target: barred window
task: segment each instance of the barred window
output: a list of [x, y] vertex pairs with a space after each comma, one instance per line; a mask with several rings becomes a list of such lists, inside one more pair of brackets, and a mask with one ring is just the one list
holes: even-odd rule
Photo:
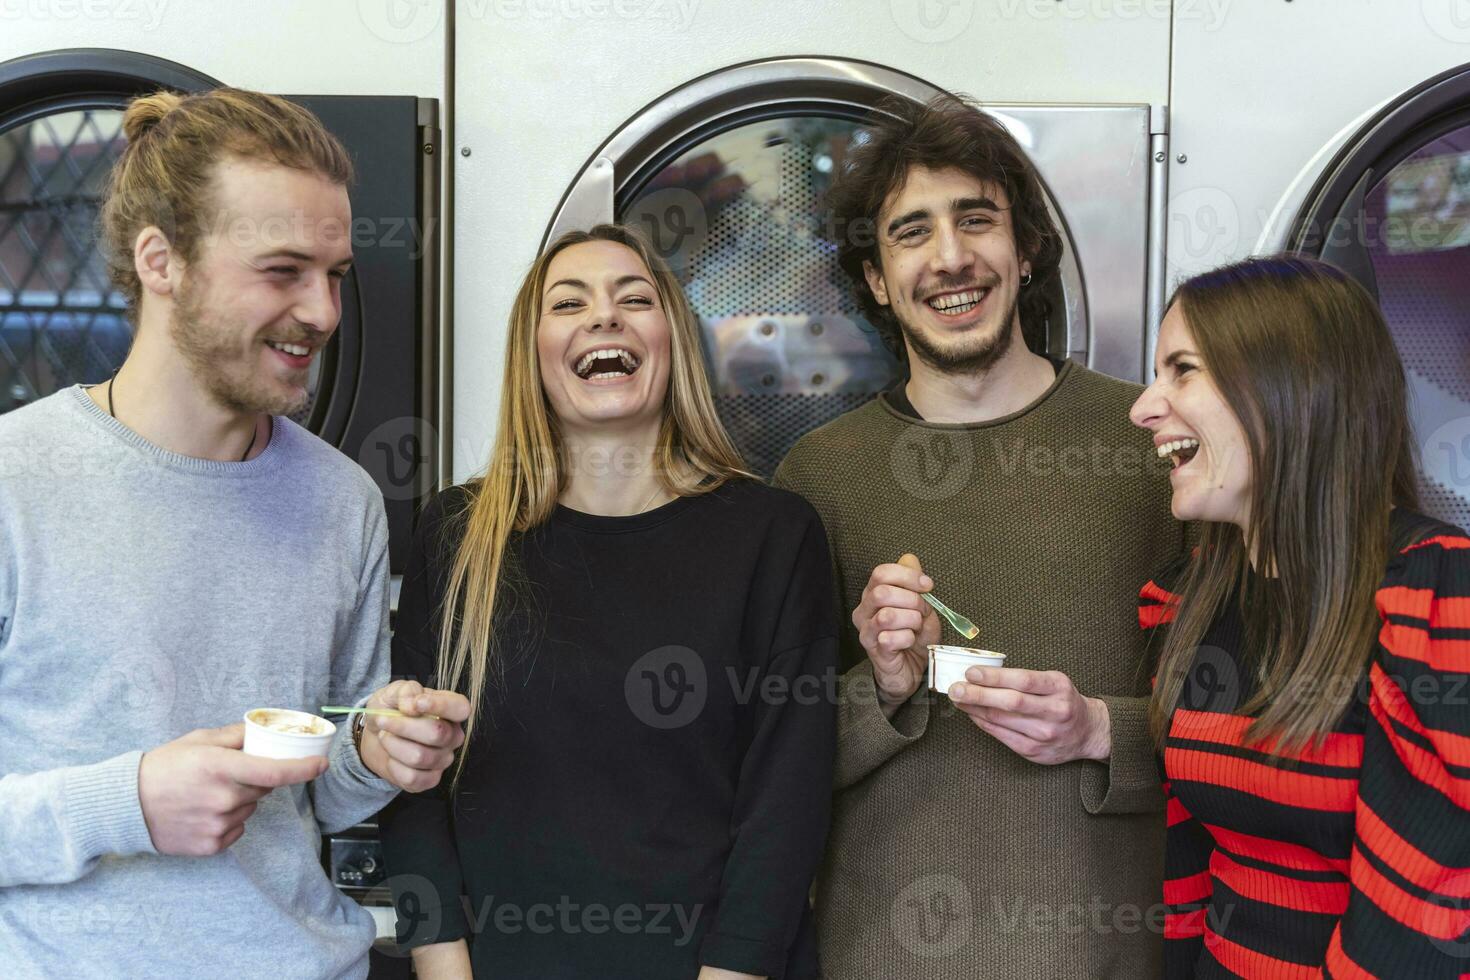
[[71, 108], [30, 119], [0, 132], [0, 413], [25, 405], [71, 384], [102, 382], [124, 361], [132, 338], [123, 295], [109, 286], [105, 262], [98, 248], [98, 213], [110, 170], [125, 145], [119, 109], [110, 108]]

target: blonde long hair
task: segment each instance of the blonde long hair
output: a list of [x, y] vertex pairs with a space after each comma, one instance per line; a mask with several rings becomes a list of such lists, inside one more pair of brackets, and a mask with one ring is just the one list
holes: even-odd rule
[[471, 484], [470, 502], [462, 513], [465, 530], [449, 571], [441, 617], [436, 683], [466, 694], [471, 704], [465, 744], [456, 769], [456, 783], [479, 719], [481, 705], [492, 671], [504, 670], [493, 628], [497, 603], [506, 587], [507, 544], [512, 533], [535, 528], [548, 520], [567, 485], [567, 467], [553, 414], [542, 387], [537, 342], [543, 288], [551, 261], [567, 247], [592, 242], [613, 242], [633, 250], [649, 270], [670, 327], [671, 367], [653, 465], [662, 489], [679, 497], [707, 493], [732, 478], [751, 476], [719, 420], [700, 353], [696, 319], [675, 276], [640, 235], [622, 225], [603, 224], [562, 235], [536, 259], [518, 291], [511, 314], [498, 428], [494, 447], [484, 475]]

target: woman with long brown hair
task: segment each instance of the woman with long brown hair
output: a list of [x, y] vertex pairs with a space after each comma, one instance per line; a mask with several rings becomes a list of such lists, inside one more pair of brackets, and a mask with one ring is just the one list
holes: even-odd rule
[[1169, 977], [1460, 977], [1466, 968], [1470, 854], [1470, 644], [1470, 540], [1461, 530], [1420, 515], [1403, 371], [1383, 316], [1365, 289], [1329, 264], [1292, 257], [1250, 260], [1196, 277], [1178, 287], [1158, 336], [1157, 376], [1132, 409], [1134, 422], [1151, 430], [1160, 456], [1170, 459], [1174, 515], [1201, 524], [1199, 547], [1143, 588], [1139, 620], [1163, 638], [1151, 715], [1161, 744], [1168, 797], [1166, 964]]
[[816, 976], [806, 897], [826, 833], [835, 738], [835, 704], [825, 693], [836, 659], [836, 612], [826, 539], [820, 520], [805, 500], [750, 478], [717, 418], [702, 362], [694, 317], [675, 278], [640, 237], [617, 225], [563, 235], [535, 260], [511, 314], [498, 434], [484, 477], [441, 494], [426, 509], [404, 581], [392, 651], [395, 676], [430, 677], [467, 694], [473, 707], [458, 767], [439, 791], [404, 798], [381, 815], [382, 838], [400, 916], [400, 940], [412, 947], [419, 977], [528, 977], [713, 979]]

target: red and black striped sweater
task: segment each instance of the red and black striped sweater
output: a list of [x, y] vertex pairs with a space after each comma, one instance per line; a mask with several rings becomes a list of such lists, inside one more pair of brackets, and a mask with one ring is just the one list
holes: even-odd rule
[[[1267, 752], [1241, 744], [1250, 719], [1233, 711], [1252, 689], [1240, 652], [1242, 629], [1235, 602], [1205, 635], [1169, 727], [1163, 755], [1168, 825], [1165, 891], [1166, 974], [1169, 978], [1470, 977], [1470, 538], [1457, 528], [1425, 519], [1395, 510], [1395, 540], [1411, 540], [1405, 529], [1418, 525], [1417, 542], [1393, 552], [1375, 598], [1382, 625], [1373, 657], [1343, 719], [1322, 745], [1271, 760]], [[1181, 564], [1174, 564], [1141, 589], [1140, 626], [1150, 630], [1172, 621]]]

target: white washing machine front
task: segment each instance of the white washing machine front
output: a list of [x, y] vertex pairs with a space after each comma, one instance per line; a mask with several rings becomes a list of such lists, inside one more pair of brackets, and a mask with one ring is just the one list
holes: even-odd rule
[[[819, 198], [834, 144], [847, 140], [878, 99], [890, 92], [921, 99], [941, 89], [972, 94], [1006, 123], [1038, 165], [1068, 242], [1063, 291], [1055, 303], [1049, 351], [1129, 379], [1142, 377], [1149, 310], [1150, 199], [1151, 179], [1161, 173], [1152, 144], [1167, 96], [1170, 17], [1167, 7], [1040, 3], [1027, 0], [892, 0], [864, 5], [811, 0], [565, 2], [467, 3], [455, 7], [455, 476], [467, 479], [487, 460], [499, 401], [506, 319], [522, 275], [551, 232], [616, 217], [675, 238], [682, 228], [686, 285], [706, 328], [706, 348], [726, 420], [759, 470], [766, 471], [800, 432], [871, 395], [894, 371], [873, 337], [854, 327], [853, 307], [819, 234]], [[711, 164], [741, 190], [708, 210], [697, 248], [670, 202]]]
[[[749, 465], [767, 478], [799, 435], [854, 408], [895, 382], [902, 370], [865, 318], [834, 260], [840, 240], [822, 201], [849, 148], [866, 138], [865, 119], [889, 97], [922, 102], [940, 93], [936, 86], [881, 66], [839, 59], [786, 58], [735, 66], [692, 81], [645, 108], [597, 149], [572, 184], [549, 224], [544, 245], [563, 232], [617, 219], [641, 228], [680, 277], [701, 325], [705, 358], [721, 417]], [[1126, 379], [1141, 376], [1146, 314], [1148, 176], [1149, 106], [990, 105], [986, 108], [1017, 139], [1041, 174], [1063, 245], [1060, 275], [1051, 290], [1044, 351]]]
[[1470, 182], [1470, 20], [1459, 0], [1367, 0], [1327, 7], [1301, 3], [1236, 6], [1213, 32], [1198, 24], [1180, 24], [1176, 31], [1172, 107], [1168, 266], [1170, 282], [1251, 254], [1299, 251], [1331, 260], [1355, 275], [1379, 299], [1405, 365], [1427, 512], [1460, 525], [1470, 523]]
[[1338, 150], [1309, 189], [1288, 228], [1286, 244], [1290, 249], [1327, 259], [1351, 273], [1377, 297], [1404, 364], [1421, 470], [1422, 505], [1433, 515], [1462, 526], [1470, 524], [1470, 64], [1441, 74], [1384, 106]]

